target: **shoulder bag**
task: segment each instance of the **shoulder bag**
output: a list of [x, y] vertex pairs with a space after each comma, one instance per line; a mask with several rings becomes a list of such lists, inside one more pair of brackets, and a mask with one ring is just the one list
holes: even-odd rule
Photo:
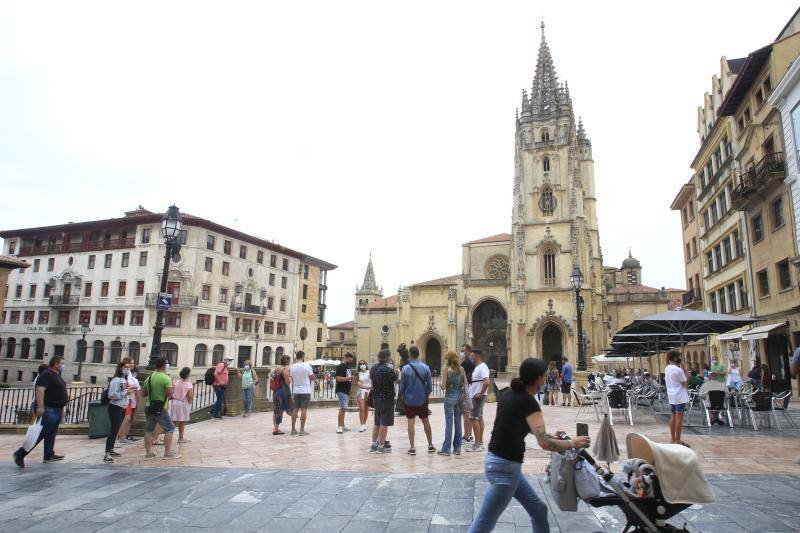
[[468, 393], [468, 389], [466, 381], [466, 376], [465, 372], [463, 368], [461, 368], [461, 373], [460, 396], [459, 400], [463, 411], [466, 412], [471, 412], [473, 407], [472, 397]]
[[569, 512], [573, 512], [577, 511], [578, 496], [575, 481], [575, 466], [578, 459], [576, 450], [570, 450], [563, 453], [557, 452], [551, 452], [551, 462], [549, 468], [549, 477], [552, 495], [561, 511]]
[[150, 387], [150, 377], [148, 377], [143, 386], [147, 389], [150, 405], [145, 406], [145, 414], [153, 416], [158, 416], [162, 413], [165, 402], [164, 400], [155, 400], [149, 395], [151, 394]]

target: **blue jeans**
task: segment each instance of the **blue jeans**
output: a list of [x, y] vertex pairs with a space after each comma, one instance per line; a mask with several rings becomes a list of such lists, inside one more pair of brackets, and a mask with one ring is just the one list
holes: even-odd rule
[[[44, 460], [47, 460], [55, 456], [54, 447], [55, 440], [62, 416], [62, 408], [49, 407], [45, 406], [45, 410], [42, 416], [42, 429], [34, 449], [39, 442], [44, 441]], [[19, 448], [16, 453], [20, 455], [24, 458], [29, 452], [23, 448]]]
[[[448, 453], [451, 449], [451, 442], [453, 448], [460, 451], [462, 439], [462, 406], [460, 400], [460, 390], [451, 390], [446, 392], [444, 400], [444, 411], [446, 424], [444, 441], [441, 450]], [[453, 436], [453, 428], [455, 420], [455, 436]]]
[[522, 473], [522, 463], [507, 460], [488, 452], [485, 461], [485, 472], [490, 485], [487, 489], [479, 512], [469, 529], [467, 533], [478, 533], [489, 532], [493, 530], [499, 517], [506, 508], [512, 497], [517, 499], [530, 516], [534, 533], [550, 533], [547, 513], [548, 509], [547, 504], [543, 502]]
[[222, 410], [224, 402], [225, 396], [225, 391], [226, 387], [222, 386], [213, 386], [216, 399], [215, 403], [212, 407], [210, 411], [211, 416], [217, 417], [218, 416], [222, 416]]
[[255, 387], [248, 388], [242, 389], [242, 397], [244, 405], [245, 412], [248, 414], [252, 412], [253, 401], [255, 392]]

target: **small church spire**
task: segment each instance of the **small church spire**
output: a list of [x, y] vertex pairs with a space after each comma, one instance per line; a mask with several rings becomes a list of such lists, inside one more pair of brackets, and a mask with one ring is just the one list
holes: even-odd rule
[[377, 284], [375, 276], [374, 271], [371, 255], [370, 252], [368, 263], [364, 277], [362, 285], [358, 292], [363, 293], [379, 293], [381, 292]]
[[559, 89], [558, 80], [550, 51], [546, 39], [544, 31], [544, 21], [542, 20], [541, 24], [542, 34], [540, 46], [537, 59], [536, 69], [533, 81], [530, 99], [534, 114], [548, 114], [555, 111], [559, 98]]

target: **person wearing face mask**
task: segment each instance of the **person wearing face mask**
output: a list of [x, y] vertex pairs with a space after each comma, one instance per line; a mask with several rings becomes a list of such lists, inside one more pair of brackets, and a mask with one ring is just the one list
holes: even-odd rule
[[244, 410], [243, 417], [249, 417], [252, 412], [253, 402], [255, 394], [256, 386], [259, 382], [258, 376], [252, 367], [252, 363], [250, 360], [246, 360], [243, 367], [243, 371], [241, 372], [242, 398], [244, 406]]
[[105, 463], [113, 463], [115, 457], [122, 455], [114, 451], [114, 444], [125, 415], [125, 411], [129, 404], [129, 393], [130, 389], [127, 383], [127, 377], [130, 373], [124, 360], [117, 364], [115, 372], [111, 381], [108, 386], [108, 414], [111, 427], [106, 442], [104, 460]]
[[356, 384], [358, 392], [357, 396], [359, 407], [359, 422], [360, 420], [359, 432], [364, 432], [366, 429], [366, 425], [369, 414], [369, 408], [367, 404], [367, 399], [372, 387], [368, 366], [365, 360], [360, 360], [358, 367], [357, 380]]
[[125, 376], [129, 390], [129, 401], [122, 424], [118, 433], [117, 438], [119, 444], [127, 445], [135, 443], [138, 440], [129, 434], [130, 427], [137, 407], [141, 388], [137, 378], [137, 374], [133, 358], [127, 357], [122, 360], [128, 372]]
[[[55, 454], [54, 445], [62, 415], [63, 409], [67, 404], [69, 400], [66, 384], [61, 377], [65, 367], [63, 356], [53, 356], [49, 362], [47, 370], [37, 377], [35, 389], [36, 402], [37, 406], [35, 413], [37, 418], [41, 418], [42, 424], [42, 429], [36, 444], [44, 440], [44, 464], [63, 460], [65, 456]], [[24, 459], [31, 451], [21, 447], [14, 452], [13, 457], [15, 464], [21, 468], [25, 468]]]
[[169, 411], [170, 417], [178, 430], [178, 444], [184, 444], [190, 442], [185, 437], [185, 426], [190, 418], [191, 407], [193, 399], [193, 385], [189, 379], [191, 370], [187, 367], [183, 367], [179, 374], [180, 379], [173, 381], [173, 395], [172, 399], [169, 403]]
[[668, 364], [665, 369], [665, 381], [671, 412], [670, 425], [671, 443], [690, 447], [680, 439], [681, 437], [685, 407], [689, 400], [687, 388], [687, 379], [684, 370], [679, 366], [681, 362], [681, 353], [676, 350], [670, 350], [667, 355]]

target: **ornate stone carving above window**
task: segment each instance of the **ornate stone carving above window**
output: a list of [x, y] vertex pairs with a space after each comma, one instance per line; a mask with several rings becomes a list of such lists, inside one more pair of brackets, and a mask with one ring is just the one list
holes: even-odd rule
[[509, 260], [507, 256], [499, 255], [495, 255], [488, 259], [485, 266], [485, 274], [488, 279], [508, 279], [509, 275]]

